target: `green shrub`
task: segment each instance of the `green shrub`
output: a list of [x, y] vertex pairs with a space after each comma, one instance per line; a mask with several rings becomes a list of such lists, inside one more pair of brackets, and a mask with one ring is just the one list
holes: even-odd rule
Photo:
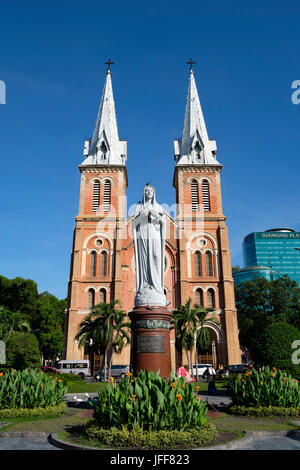
[[13, 370], [9, 372], [0, 373], [0, 409], [39, 408], [44, 408], [57, 405], [61, 403], [67, 390], [60, 378], [54, 379], [40, 370], [26, 369], [19, 371]]
[[40, 407], [34, 408], [7, 409], [0, 409], [0, 419], [18, 418], [23, 417], [52, 417], [64, 414], [67, 410], [67, 403], [61, 403], [58, 405], [52, 406], [48, 406], [44, 408]]
[[259, 406], [255, 407], [237, 406], [231, 406], [228, 411], [232, 414], [241, 416], [262, 417], [268, 417], [275, 416], [279, 417], [296, 416], [300, 416], [300, 407], [290, 407], [290, 408], [271, 406]]
[[300, 331], [290, 324], [283, 322], [276, 322], [268, 326], [265, 330], [262, 339], [261, 350], [262, 364], [266, 365], [273, 366], [292, 375], [292, 377], [300, 380], [300, 365], [293, 364], [291, 357], [294, 351], [291, 346], [295, 340], [300, 340]]
[[6, 344], [6, 362], [7, 366], [12, 367], [16, 369], [22, 369], [31, 367], [35, 368], [41, 366], [41, 360], [38, 341], [36, 337], [32, 333], [24, 332], [20, 332], [14, 331], [9, 337]]
[[159, 373], [140, 371], [137, 377], [133, 378], [128, 374], [120, 384], [108, 384], [105, 390], [99, 394], [99, 400], [94, 404], [94, 416], [99, 426], [104, 428], [115, 427], [120, 429], [123, 425], [130, 430], [133, 425], [135, 430], [140, 430], [142, 426], [146, 430], [175, 430], [200, 429], [207, 420], [206, 416], [207, 406], [194, 394], [195, 388], [194, 383], [186, 384], [183, 378], [172, 379], [175, 374], [171, 373], [169, 382], [162, 378]]
[[100, 428], [91, 423], [86, 426], [85, 431], [87, 437], [92, 441], [96, 441], [104, 446], [115, 447], [140, 448], [155, 449], [169, 448], [173, 449], [178, 446], [183, 447], [189, 447], [204, 446], [212, 443], [217, 438], [218, 433], [214, 425], [207, 423], [203, 425], [201, 429], [192, 429], [184, 431], [172, 430], [145, 431], [141, 428], [138, 432], [133, 427], [130, 431], [124, 427], [120, 429], [113, 427], [109, 429]]
[[267, 366], [256, 370], [254, 369], [236, 377], [229, 383], [228, 392], [232, 399], [232, 404], [250, 407], [260, 406], [265, 407], [271, 406], [287, 408], [295, 408], [300, 407], [300, 390], [298, 381], [294, 379], [288, 374], [276, 369], [275, 367], [271, 369]]

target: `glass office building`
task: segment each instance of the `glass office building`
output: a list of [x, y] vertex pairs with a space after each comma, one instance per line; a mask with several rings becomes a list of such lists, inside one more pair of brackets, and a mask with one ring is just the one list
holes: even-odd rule
[[276, 229], [271, 229], [264, 232], [253, 232], [246, 236], [243, 243], [244, 267], [263, 266], [268, 267], [278, 272], [280, 276], [286, 274], [300, 285], [300, 232], [296, 232], [292, 229], [286, 228], [280, 228]]
[[237, 270], [233, 270], [232, 274], [233, 276], [234, 282], [236, 285], [242, 282], [251, 281], [257, 277], [264, 278], [270, 281], [278, 279], [280, 276], [279, 272], [269, 267], [265, 266], [252, 266], [244, 268]]

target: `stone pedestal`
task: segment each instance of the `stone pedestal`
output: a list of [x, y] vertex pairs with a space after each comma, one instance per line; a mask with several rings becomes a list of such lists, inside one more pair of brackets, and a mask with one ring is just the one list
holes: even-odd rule
[[166, 307], [152, 307], [140, 306], [135, 308], [129, 314], [132, 324], [132, 353], [131, 362], [134, 376], [139, 370], [156, 371], [160, 370], [160, 375], [168, 380], [171, 370], [170, 337], [170, 326], [171, 314]]

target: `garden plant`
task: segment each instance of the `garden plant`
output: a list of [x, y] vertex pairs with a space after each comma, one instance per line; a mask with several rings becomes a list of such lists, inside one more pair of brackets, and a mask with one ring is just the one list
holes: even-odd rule
[[208, 423], [206, 414], [207, 410], [205, 403], [201, 401], [195, 390], [196, 386], [192, 383], [185, 383], [184, 378], [175, 378], [172, 372], [169, 381], [165, 380], [159, 373], [144, 371], [140, 371], [135, 378], [129, 372], [121, 383], [115, 385], [112, 379], [104, 392], [100, 394], [97, 402], [93, 404], [94, 410], [94, 420], [86, 426], [86, 433], [89, 438], [99, 440], [106, 444], [124, 446], [138, 447], [167, 446], [183, 444], [188, 445], [209, 443], [216, 438], [217, 432], [214, 426]]
[[46, 409], [55, 408], [55, 412], [62, 412], [65, 406], [63, 400], [67, 390], [59, 376], [51, 376], [39, 370], [31, 369], [26, 369], [19, 371], [13, 369], [0, 373], [0, 415], [7, 413], [11, 416], [13, 410], [34, 410], [38, 409], [42, 410]]
[[228, 392], [232, 399], [231, 412], [239, 414], [247, 414], [247, 409], [251, 414], [260, 415], [300, 415], [300, 390], [298, 380], [285, 372], [281, 371], [274, 367], [265, 366], [256, 370], [254, 369], [232, 379], [228, 386]]

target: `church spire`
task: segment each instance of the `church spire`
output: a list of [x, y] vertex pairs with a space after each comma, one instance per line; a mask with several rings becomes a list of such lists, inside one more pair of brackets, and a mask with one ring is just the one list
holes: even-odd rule
[[85, 159], [82, 165], [92, 165], [96, 164], [107, 165], [121, 165], [125, 164], [126, 158], [126, 141], [121, 141], [119, 140], [115, 107], [112, 85], [110, 65], [114, 63], [109, 60], [105, 63], [108, 65], [106, 79], [98, 113], [94, 132], [91, 140], [86, 140], [84, 150]]
[[188, 63], [190, 66], [188, 91], [186, 103], [184, 125], [182, 139], [174, 140], [174, 153], [177, 164], [189, 164], [220, 165], [216, 158], [216, 142], [209, 140], [196, 85], [192, 66], [195, 62], [191, 59]]

